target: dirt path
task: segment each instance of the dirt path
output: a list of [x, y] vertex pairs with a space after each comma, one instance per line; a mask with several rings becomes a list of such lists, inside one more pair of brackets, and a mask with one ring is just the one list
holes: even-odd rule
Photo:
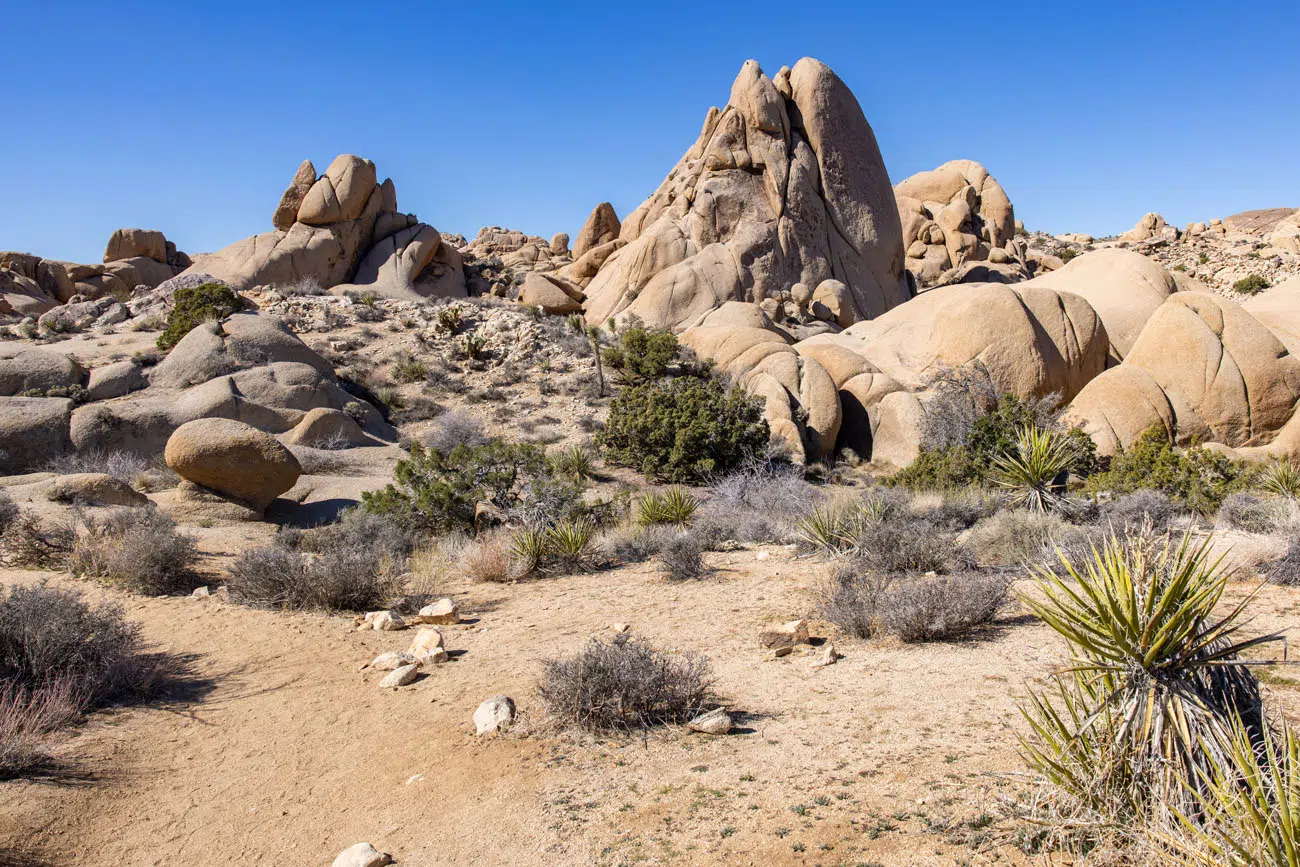
[[[409, 633], [353, 633], [346, 618], [253, 611], [208, 600], [118, 598], [162, 651], [196, 656], [195, 669], [212, 691], [190, 704], [102, 713], [66, 743], [64, 759], [91, 778], [85, 782], [19, 782], [0, 785], [0, 847], [33, 852], [56, 865], [326, 865], [345, 846], [367, 839], [405, 864], [943, 864], [988, 862], [982, 817], [1021, 766], [1015, 752], [1018, 697], [1059, 660], [1060, 644], [1044, 626], [1022, 619], [1007, 620], [980, 641], [927, 645], [837, 644], [846, 657], [831, 668], [811, 669], [807, 655], [767, 660], [754, 641], [760, 625], [806, 613], [822, 568], [775, 550], [762, 562], [752, 550], [714, 556], [717, 580], [671, 585], [646, 566], [511, 586], [450, 584], [442, 588], [472, 614], [471, 623], [446, 629], [451, 650], [464, 652], [407, 689], [382, 694], [360, 665], [382, 651], [405, 647]], [[542, 658], [572, 651], [617, 620], [660, 645], [708, 654], [730, 706], [746, 713], [745, 732], [720, 739], [674, 730], [642, 738], [583, 738], [546, 727], [534, 690]], [[519, 734], [477, 740], [468, 721], [479, 701], [499, 692], [513, 695], [526, 715]], [[1288, 592], [1271, 589], [1261, 601], [1261, 628], [1296, 618]], [[34, 573], [7, 572], [0, 582], [39, 580]], [[998, 863], [1020, 863], [1021, 855], [1003, 846]]]

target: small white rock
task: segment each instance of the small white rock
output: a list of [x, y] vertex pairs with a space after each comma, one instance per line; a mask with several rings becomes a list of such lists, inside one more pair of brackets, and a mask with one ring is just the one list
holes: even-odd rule
[[379, 852], [369, 842], [364, 842], [353, 845], [339, 854], [333, 862], [332, 867], [383, 867], [392, 863], [391, 855]]
[[696, 717], [688, 723], [688, 728], [694, 731], [712, 735], [725, 735], [731, 731], [733, 722], [730, 716], [724, 709], [718, 708]]
[[191, 596], [197, 598], [204, 598], [211, 597], [213, 593], [212, 589], [206, 585], [196, 588], [191, 594]]
[[630, 624], [619, 622], [611, 624], [610, 629], [616, 633], [621, 634], [629, 632], [631, 628]]
[[444, 636], [438, 629], [421, 628], [417, 633], [405, 655], [416, 661], [426, 664], [434, 664], [447, 661], [449, 656], [445, 648]]
[[841, 656], [832, 643], [828, 641], [819, 655], [810, 663], [810, 667], [815, 668], [827, 666], [834, 664]]
[[454, 624], [459, 622], [459, 609], [451, 599], [445, 598], [421, 608], [418, 615], [421, 622], [428, 624]]
[[505, 731], [513, 724], [516, 714], [516, 707], [511, 697], [500, 695], [488, 699], [481, 703], [473, 716], [477, 735], [481, 736], [493, 732]]
[[416, 659], [407, 653], [391, 651], [379, 655], [369, 663], [369, 668], [380, 671], [392, 671], [400, 667], [414, 663]]
[[376, 631], [397, 631], [405, 629], [408, 625], [400, 615], [392, 611], [382, 611], [377, 613], [370, 621], [372, 629]]
[[756, 558], [759, 561], [765, 561], [770, 558], [770, 554], [767, 550], [762, 550], [757, 553]]
[[414, 681], [421, 666], [418, 662], [404, 665], [393, 670], [380, 681], [379, 687], [383, 689], [391, 689], [408, 685]]

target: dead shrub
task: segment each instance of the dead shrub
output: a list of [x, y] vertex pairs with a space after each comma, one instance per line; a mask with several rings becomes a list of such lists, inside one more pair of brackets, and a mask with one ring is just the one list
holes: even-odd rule
[[427, 448], [449, 454], [457, 445], [476, 446], [485, 444], [488, 440], [482, 422], [476, 417], [461, 410], [451, 409], [439, 416], [431, 429], [420, 438], [423, 445]]
[[1300, 586], [1300, 540], [1293, 540], [1289, 545], [1285, 554], [1280, 558], [1272, 563], [1263, 570], [1264, 577], [1271, 583], [1284, 586]]
[[698, 579], [707, 576], [711, 571], [704, 562], [702, 547], [694, 532], [679, 532], [672, 535], [662, 544], [659, 554], [659, 561], [662, 570], [670, 580], [678, 581]]
[[1101, 509], [1099, 521], [1109, 525], [1118, 531], [1140, 528], [1144, 521], [1149, 521], [1156, 532], [1162, 532], [1167, 529], [1177, 510], [1169, 497], [1162, 492], [1151, 489], [1142, 489], [1119, 496], [1107, 506]]
[[86, 518], [86, 532], [77, 535], [68, 558], [67, 568], [76, 576], [93, 578], [132, 592], [153, 596], [184, 594], [193, 590], [199, 583], [193, 567], [199, 556], [193, 537], [178, 532], [172, 519], [153, 509], [118, 508], [104, 515]]
[[656, 525], [642, 527], [631, 523], [621, 525], [605, 532], [598, 541], [597, 547], [603, 559], [614, 564], [629, 564], [645, 562], [659, 554], [667, 541], [676, 531], [671, 527]]
[[6, 527], [0, 539], [0, 550], [6, 563], [16, 566], [47, 569], [62, 569], [66, 563], [75, 539], [75, 531], [70, 521], [55, 519], [44, 519], [32, 512], [20, 511], [16, 518]]
[[944, 572], [971, 565], [969, 555], [956, 541], [955, 534], [923, 516], [901, 513], [887, 513], [878, 519], [862, 522], [857, 529], [856, 538], [857, 557], [868, 569], [887, 574], [905, 572]]
[[2, 539], [4, 533], [10, 525], [14, 523], [19, 517], [20, 511], [17, 505], [5, 491], [0, 490], [0, 539]]
[[46, 765], [51, 760], [48, 746], [53, 733], [73, 723], [79, 717], [79, 709], [72, 694], [70, 682], [65, 680], [43, 688], [29, 691], [13, 683], [0, 683], [0, 779], [9, 779], [25, 775]]
[[244, 552], [230, 565], [227, 586], [233, 600], [252, 606], [295, 610], [368, 611], [387, 607], [404, 590], [406, 566], [415, 540], [395, 523], [355, 508], [344, 513], [339, 523], [304, 532], [282, 532], [272, 544]]
[[545, 660], [539, 694], [553, 716], [560, 722], [590, 731], [643, 729], [655, 725], [685, 722], [700, 713], [711, 696], [711, 670], [706, 658], [690, 654], [674, 654], [661, 651], [638, 638], [621, 638], [608, 641], [593, 638], [576, 657]]
[[1056, 561], [1056, 549], [1078, 534], [1078, 530], [1056, 514], [1018, 509], [1000, 512], [981, 521], [972, 528], [968, 543], [979, 565], [1010, 567]]
[[1287, 517], [1285, 509], [1279, 501], [1244, 492], [1237, 492], [1226, 497], [1220, 507], [1219, 516], [1222, 521], [1234, 529], [1255, 534], [1265, 534], [1274, 532], [1282, 526]]
[[885, 632], [908, 642], [940, 640], [959, 636], [978, 626], [992, 621], [1006, 598], [1009, 583], [994, 575], [967, 572], [950, 575], [885, 575], [861, 568], [861, 564], [846, 564], [837, 571], [823, 593], [819, 608], [820, 615], [852, 637], [867, 639]]

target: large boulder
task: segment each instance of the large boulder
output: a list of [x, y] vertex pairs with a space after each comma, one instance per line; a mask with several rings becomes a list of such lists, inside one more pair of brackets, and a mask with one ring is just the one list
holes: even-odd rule
[[19, 397], [0, 397], [0, 474], [22, 473], [40, 466], [51, 459], [67, 452], [70, 446], [69, 431], [72, 400], [63, 398]]
[[564, 315], [582, 312], [583, 293], [579, 288], [560, 277], [530, 271], [525, 276], [518, 298], [521, 303], [541, 309], [545, 313], [555, 315]]
[[621, 227], [619, 219], [612, 205], [607, 202], [603, 202], [595, 207], [580, 230], [572, 248], [572, 257], [576, 260], [595, 248], [614, 240], [619, 237]]
[[244, 367], [272, 362], [293, 362], [310, 366], [329, 378], [333, 377], [333, 366], [300, 340], [278, 317], [255, 313], [236, 313], [217, 323], [202, 323], [190, 331], [151, 372], [149, 379], [152, 385], [173, 388], [183, 388], [208, 381]]
[[1267, 327], [1239, 305], [1218, 296], [1201, 293], [1175, 293], [1154, 313], [1122, 363], [1095, 378], [1077, 395], [1068, 409], [1068, 416], [1089, 432], [1103, 455], [1128, 447], [1147, 429], [1158, 424], [1180, 442], [1213, 441], [1230, 447], [1267, 445], [1292, 418], [1300, 392], [1300, 362]]
[[0, 344], [0, 396], [16, 396], [28, 391], [45, 393], [53, 389], [66, 389], [85, 384], [87, 373], [77, 360], [63, 353], [25, 345], [10, 345]]
[[1119, 236], [1119, 240], [1132, 243], [1147, 241], [1158, 238], [1165, 238], [1169, 240], [1176, 240], [1178, 236], [1178, 230], [1174, 227], [1169, 225], [1161, 215], [1154, 212], [1146, 213], [1133, 228]]
[[1178, 289], [1174, 276], [1150, 258], [1129, 250], [1110, 248], [1089, 252], [1074, 258], [1062, 268], [1024, 282], [1021, 287], [1036, 286], [1075, 294], [1085, 299], [1097, 313], [1105, 327], [1109, 339], [1111, 355], [1115, 362], [1121, 361], [1130, 350], [1152, 314]]
[[226, 419], [201, 419], [181, 425], [169, 438], [164, 454], [167, 465], [185, 480], [248, 506], [256, 511], [263, 511], [278, 496], [291, 488], [300, 476], [301, 468], [293, 453], [269, 435], [249, 425]]
[[443, 243], [440, 233], [432, 227], [422, 223], [414, 223], [377, 242], [361, 262], [351, 283], [341, 284], [333, 289], [334, 293], [357, 292], [400, 300], [417, 301], [432, 297], [447, 298], [462, 298], [468, 295], [459, 254]]
[[114, 231], [109, 240], [103, 258], [104, 263], [141, 257], [166, 265], [168, 260], [167, 253], [167, 240], [161, 231], [132, 228], [123, 228]]
[[46, 497], [49, 501], [97, 506], [147, 507], [151, 504], [146, 496], [136, 491], [125, 482], [111, 475], [103, 473], [78, 473], [59, 476], [52, 481], [46, 492]]
[[[797, 282], [814, 288], [830, 278], [845, 284], [860, 317], [878, 316], [911, 295], [904, 273], [901, 231], [889, 181], [871, 128], [848, 87], [822, 63], [807, 57], [769, 79], [754, 61], [747, 61], [733, 85], [728, 106], [709, 110], [701, 135], [653, 195], [623, 221], [618, 238], [626, 244], [611, 253], [587, 286], [586, 318], [594, 324], [636, 316], [652, 326], [682, 330], [728, 300], [756, 302], [786, 296]], [[575, 245], [575, 257], [587, 252]]]

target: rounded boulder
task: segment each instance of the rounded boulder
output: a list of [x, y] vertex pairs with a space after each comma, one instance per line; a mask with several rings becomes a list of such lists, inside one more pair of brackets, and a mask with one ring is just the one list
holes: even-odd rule
[[301, 475], [301, 467], [292, 453], [273, 437], [247, 424], [229, 419], [206, 418], [187, 422], [176, 429], [167, 442], [164, 453], [166, 464], [186, 480], [262, 511], [278, 496], [291, 488]]

